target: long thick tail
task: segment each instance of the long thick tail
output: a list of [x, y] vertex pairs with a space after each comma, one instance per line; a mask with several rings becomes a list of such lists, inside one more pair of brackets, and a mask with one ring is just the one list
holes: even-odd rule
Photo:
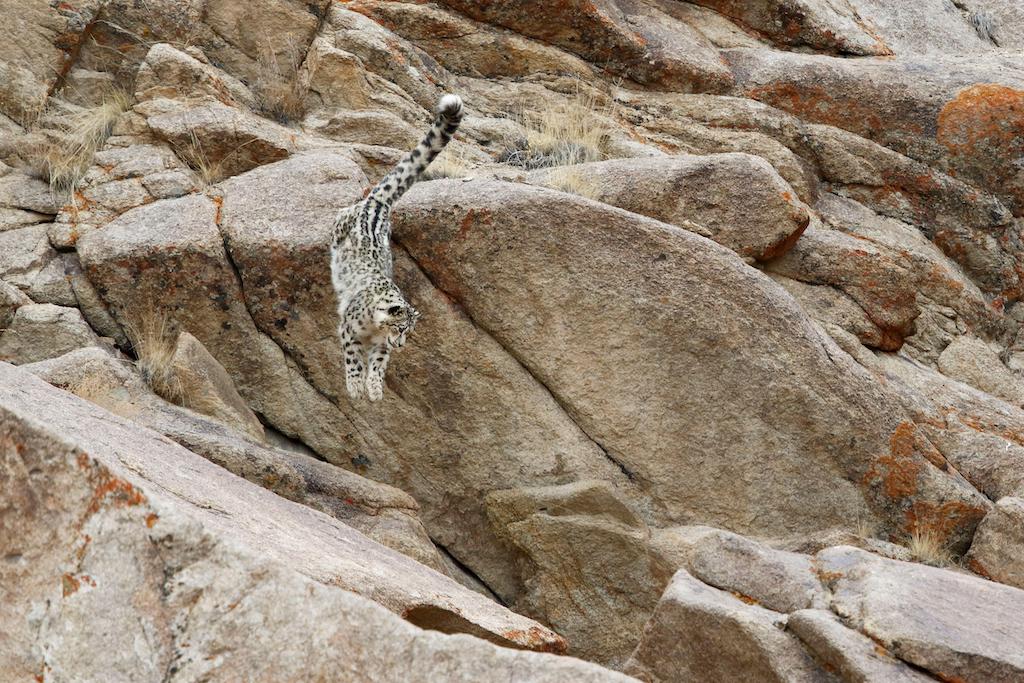
[[418, 145], [403, 157], [393, 170], [386, 175], [370, 192], [369, 197], [376, 200], [389, 207], [393, 205], [419, 178], [429, 165], [449, 142], [460, 124], [463, 114], [463, 106], [461, 98], [455, 95], [447, 94], [442, 97], [437, 107], [435, 119], [430, 129]]

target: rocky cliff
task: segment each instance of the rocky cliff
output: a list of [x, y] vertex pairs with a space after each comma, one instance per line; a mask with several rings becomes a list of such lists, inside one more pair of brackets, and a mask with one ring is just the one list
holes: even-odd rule
[[[464, 1], [460, 0], [0, 0], [0, 294], [0, 596], [0, 668], [17, 681], [539, 680], [1024, 681], [1024, 11], [1015, 0], [751, 0]], [[417, 139], [441, 93], [459, 93], [468, 112], [456, 139], [394, 211], [395, 278], [424, 317], [390, 368], [383, 402], [350, 401], [344, 389], [327, 253], [334, 212], [360, 198]]]

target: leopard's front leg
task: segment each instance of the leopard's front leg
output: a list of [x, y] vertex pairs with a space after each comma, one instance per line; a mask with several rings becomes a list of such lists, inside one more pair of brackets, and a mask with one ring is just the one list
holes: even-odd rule
[[383, 396], [384, 379], [388, 363], [390, 350], [385, 342], [376, 344], [370, 348], [366, 378], [366, 387], [369, 400], [374, 401], [380, 400]]

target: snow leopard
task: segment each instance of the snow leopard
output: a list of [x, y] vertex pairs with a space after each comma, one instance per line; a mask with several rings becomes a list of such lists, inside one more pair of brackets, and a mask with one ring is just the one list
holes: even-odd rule
[[347, 393], [354, 399], [366, 398], [376, 402], [383, 397], [384, 379], [391, 351], [401, 348], [421, 315], [405, 297], [393, 280], [393, 257], [390, 245], [391, 228], [390, 215], [394, 204], [418, 179], [449, 142], [460, 124], [463, 114], [463, 102], [457, 95], [446, 94], [441, 98], [436, 108], [433, 123], [423, 139], [359, 202], [339, 210], [332, 231], [331, 264], [332, 281], [337, 300], [338, 334], [343, 355]]

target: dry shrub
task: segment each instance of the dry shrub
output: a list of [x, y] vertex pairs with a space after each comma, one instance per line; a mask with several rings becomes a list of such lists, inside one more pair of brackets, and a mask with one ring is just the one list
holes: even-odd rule
[[[269, 47], [260, 51], [257, 60], [257, 75], [251, 88], [256, 98], [258, 110], [264, 115], [286, 125], [301, 120], [305, 114], [305, 100], [308, 89], [307, 77], [302, 68], [305, 58], [305, 51], [293, 37], [285, 41], [284, 53], [280, 56]], [[269, 38], [265, 43], [270, 44]]]
[[574, 98], [565, 103], [543, 112], [531, 112], [524, 108], [517, 117], [527, 133], [524, 138], [512, 142], [499, 157], [499, 161], [529, 169], [578, 164], [605, 159], [610, 127], [603, 115], [611, 114], [607, 107], [600, 107], [594, 97], [577, 92]]
[[951, 551], [938, 535], [930, 531], [917, 529], [912, 534], [907, 547], [915, 560], [924, 564], [939, 567], [945, 567], [953, 564], [953, 557]]
[[131, 343], [133, 352], [136, 357], [136, 366], [142, 378], [155, 393], [170, 402], [185, 406], [187, 399], [186, 392], [173, 370], [172, 363], [176, 347], [177, 335], [176, 327], [165, 314], [155, 309], [144, 312], [137, 324], [133, 323], [127, 325], [125, 329]]
[[58, 138], [47, 141], [38, 152], [39, 174], [48, 180], [52, 194], [62, 200], [68, 200], [78, 188], [96, 153], [108, 139], [118, 118], [131, 107], [131, 97], [123, 90], [113, 90], [105, 96], [100, 104], [79, 110], [67, 117], [67, 130]]
[[220, 181], [224, 176], [222, 161], [213, 161], [204, 149], [202, 144], [194, 130], [190, 130], [188, 139], [183, 143], [173, 145], [174, 151], [181, 161], [194, 171], [199, 178], [203, 187], [208, 187]]
[[465, 178], [471, 170], [471, 166], [464, 152], [460, 149], [456, 149], [449, 145], [433, 161], [424, 173], [424, 179], [431, 180], [446, 178]]
[[600, 186], [596, 180], [584, 174], [578, 167], [571, 166], [555, 167], [547, 172], [545, 185], [558, 190], [598, 201], [601, 195]]

